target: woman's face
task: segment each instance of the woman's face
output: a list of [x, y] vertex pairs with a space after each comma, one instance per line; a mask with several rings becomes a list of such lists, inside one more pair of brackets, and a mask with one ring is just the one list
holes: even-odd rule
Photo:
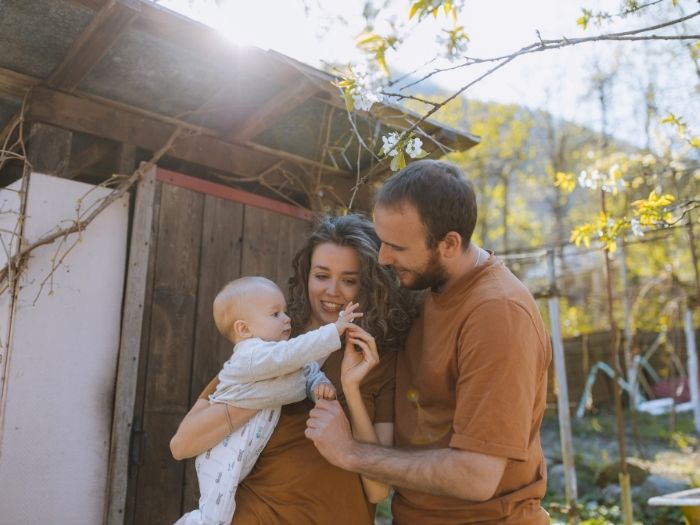
[[324, 243], [317, 246], [312, 253], [308, 283], [308, 297], [311, 309], [311, 315], [310, 324], [316, 327], [336, 321], [339, 313], [348, 303], [357, 299], [360, 291], [360, 276], [361, 266], [359, 257], [354, 248], [328, 243]]

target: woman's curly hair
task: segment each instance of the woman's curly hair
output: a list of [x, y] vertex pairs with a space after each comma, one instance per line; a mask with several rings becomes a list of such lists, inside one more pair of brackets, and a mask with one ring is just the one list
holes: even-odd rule
[[378, 254], [381, 243], [371, 222], [359, 215], [351, 215], [322, 218], [311, 233], [306, 244], [293, 258], [294, 273], [289, 282], [288, 312], [291, 318], [295, 335], [302, 331], [309, 321], [311, 314], [311, 308], [308, 296], [308, 282], [312, 254], [317, 246], [326, 243], [353, 248], [358, 255], [360, 262], [360, 290], [357, 300], [364, 315], [357, 323], [375, 338], [379, 351], [401, 349], [417, 309], [417, 303], [415, 294], [401, 288], [393, 271], [389, 268], [382, 266], [378, 263]]

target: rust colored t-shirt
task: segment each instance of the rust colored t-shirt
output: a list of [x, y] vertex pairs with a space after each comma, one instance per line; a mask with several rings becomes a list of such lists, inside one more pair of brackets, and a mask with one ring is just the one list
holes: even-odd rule
[[[309, 411], [313, 408], [313, 403], [306, 401], [284, 406], [277, 426], [251, 472], [237, 488], [233, 525], [326, 525], [370, 525], [374, 523], [374, 506], [366, 500], [359, 475], [335, 467], [326, 461], [304, 434]], [[361, 392], [371, 420], [376, 423], [393, 421], [394, 386], [396, 353], [390, 350], [382, 354], [380, 362], [367, 376], [361, 386]], [[321, 368], [336, 388], [341, 405], [346, 408], [340, 381], [341, 351], [332, 353]], [[214, 379], [199, 396], [206, 399], [214, 389], [218, 380]]]
[[546, 489], [546, 468], [540, 442], [539, 430], [545, 407], [547, 372], [551, 357], [550, 341], [534, 300], [523, 284], [493, 254], [485, 264], [468, 273], [442, 293], [428, 292], [421, 314], [412, 327], [404, 350], [397, 357], [395, 439], [398, 448], [428, 449], [448, 447], [507, 458], [505, 472], [493, 498], [485, 502], [473, 502], [397, 488], [392, 507], [395, 523], [401, 525], [499, 524], [518, 525], [549, 524], [546, 512], [539, 506]]

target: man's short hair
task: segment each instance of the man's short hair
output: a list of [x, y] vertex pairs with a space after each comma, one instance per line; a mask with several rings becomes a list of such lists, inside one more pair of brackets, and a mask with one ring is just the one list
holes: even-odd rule
[[476, 224], [477, 214], [476, 196], [472, 185], [457, 166], [446, 162], [431, 160], [421, 160], [412, 163], [388, 179], [376, 194], [375, 205], [381, 207], [398, 208], [407, 203], [415, 206], [427, 232], [427, 246], [432, 249], [451, 231], [461, 234], [464, 250], [468, 247]]

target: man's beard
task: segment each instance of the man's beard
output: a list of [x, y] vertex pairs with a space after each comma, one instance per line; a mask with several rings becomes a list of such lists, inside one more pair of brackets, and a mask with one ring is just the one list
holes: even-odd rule
[[427, 263], [425, 269], [420, 272], [412, 271], [414, 278], [413, 282], [402, 286], [410, 290], [422, 290], [430, 288], [434, 291], [438, 290], [444, 285], [447, 280], [447, 273], [443, 265], [440, 263], [438, 250], [433, 250]]

